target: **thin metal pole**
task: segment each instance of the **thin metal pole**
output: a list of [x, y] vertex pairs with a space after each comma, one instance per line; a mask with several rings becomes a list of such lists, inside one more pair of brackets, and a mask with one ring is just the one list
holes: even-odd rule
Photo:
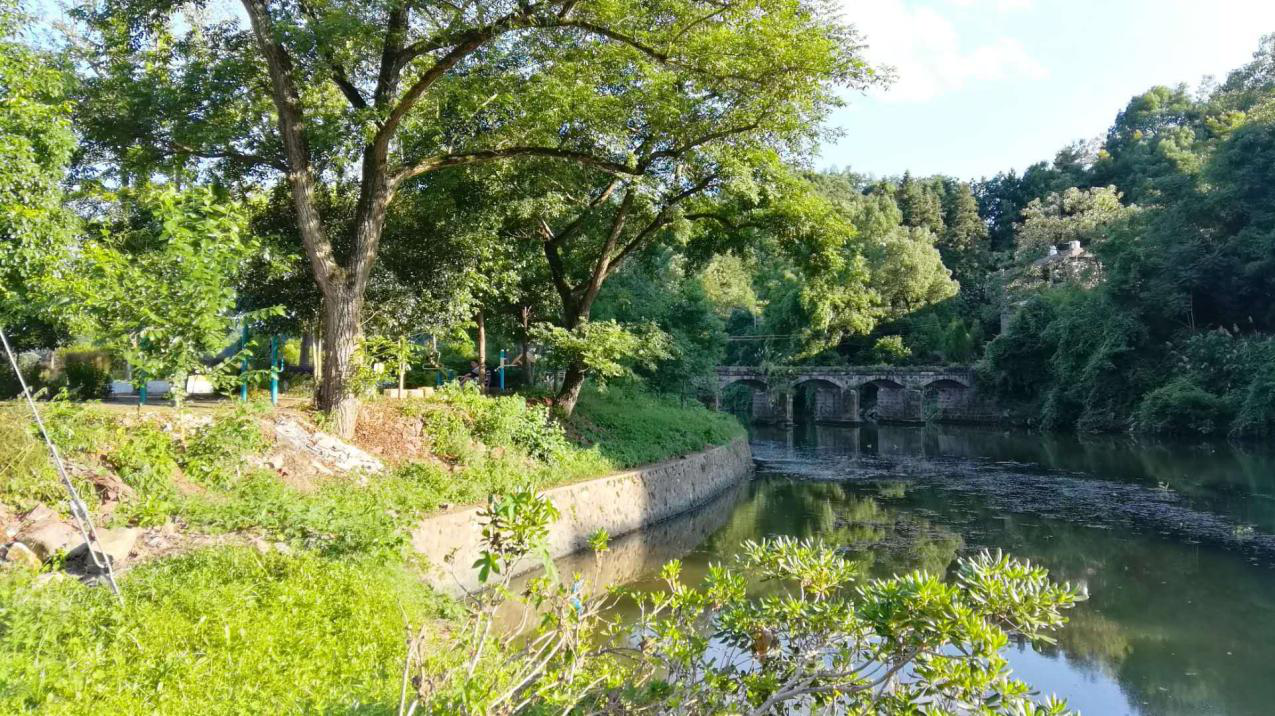
[[271, 335], [271, 352], [270, 397], [273, 407], [278, 405], [279, 364], [278, 351], [278, 337], [275, 335]]
[[[246, 402], [248, 398], [248, 379], [247, 374], [249, 367], [248, 357], [246, 355], [242, 358], [241, 365], [241, 386], [240, 395], [241, 401]], [[243, 326], [240, 341], [240, 352], [246, 350], [249, 337], [249, 333], [246, 321]]]
[[19, 367], [17, 359], [2, 328], [0, 328], [0, 339], [17, 378], [40, 433], [47, 445], [60, 478], [69, 495], [71, 511], [81, 535], [85, 542], [92, 562], [99, 570], [103, 570], [111, 589], [123, 606], [124, 600], [116, 582], [109, 556], [99, 549], [100, 542], [87, 508], [70, 479], [56, 446], [51, 439]]

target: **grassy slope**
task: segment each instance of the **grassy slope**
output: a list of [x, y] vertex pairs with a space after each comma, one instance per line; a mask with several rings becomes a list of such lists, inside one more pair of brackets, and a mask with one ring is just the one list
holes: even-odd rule
[[630, 389], [613, 388], [605, 392], [587, 391], [582, 396], [569, 426], [579, 441], [594, 445], [615, 467], [632, 467], [702, 450], [709, 446], [725, 444], [746, 434], [743, 427], [733, 415], [711, 411], [696, 402], [683, 405], [673, 399], [663, 399]]
[[[399, 406], [407, 418], [421, 420], [434, 456], [405, 464], [361, 488], [338, 476], [305, 493], [288, 487], [268, 472], [240, 471], [244, 456], [263, 449], [249, 413], [232, 410], [182, 442], [149, 425], [124, 427], [99, 412], [57, 407], [51, 416], [64, 449], [83, 461], [96, 454], [139, 493], [136, 500], [117, 511], [116, 521], [147, 525], [175, 518], [200, 531], [246, 530], [291, 543], [293, 557], [238, 548], [213, 548], [136, 567], [122, 580], [129, 605], [118, 610], [106, 591], [68, 580], [39, 585], [31, 575], [0, 573], [0, 713], [393, 713], [396, 708], [404, 616], [415, 623], [447, 615], [456, 605], [423, 589], [413, 579], [403, 540], [407, 524], [442, 503], [479, 501], [491, 490], [548, 486], [697, 450], [743, 434], [732, 418], [626, 391], [586, 394], [570, 429], [587, 446], [570, 442], [559, 429], [545, 427], [543, 411], [515, 398], [491, 400], [463, 392]], [[0, 466], [0, 501], [17, 510], [39, 499], [53, 503], [60, 497], [50, 469], [21, 427], [20, 413], [0, 413], [0, 439], [12, 458]], [[172, 475], [178, 471], [201, 489], [193, 495], [173, 488]]]

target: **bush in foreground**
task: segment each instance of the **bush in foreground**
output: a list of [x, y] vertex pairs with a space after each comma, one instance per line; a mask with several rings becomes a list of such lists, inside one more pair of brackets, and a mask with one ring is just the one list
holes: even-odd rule
[[[855, 564], [822, 543], [783, 538], [747, 543], [733, 566], [712, 566], [702, 588], [681, 581], [679, 562], [669, 562], [662, 571], [665, 589], [641, 593], [616, 590], [591, 598], [580, 575], [564, 585], [551, 570], [516, 597], [509, 578], [517, 561], [534, 555], [555, 515], [543, 500], [527, 493], [494, 498], [486, 513], [486, 551], [479, 564], [490, 588], [475, 599], [467, 623], [449, 636], [451, 647], [440, 651], [437, 637], [425, 631], [411, 646], [409, 663], [417, 669], [415, 703], [401, 706], [437, 714], [540, 713], [673, 713], [761, 715], [791, 713], [906, 714], [926, 713], [1065, 714], [1067, 705], [1051, 697], [1038, 701], [1028, 685], [1011, 677], [1003, 652], [1012, 636], [1050, 643], [1049, 633], [1066, 622], [1062, 613], [1083, 596], [1076, 589], [1050, 581], [1044, 569], [995, 553], [963, 558], [951, 583], [923, 571], [883, 580], [861, 581]], [[527, 633], [492, 628], [510, 600], [520, 604], [524, 614], [540, 614], [538, 625]], [[639, 610], [635, 624], [605, 616], [617, 599], [631, 599]], [[604, 559], [605, 541], [601, 534], [591, 541]]]

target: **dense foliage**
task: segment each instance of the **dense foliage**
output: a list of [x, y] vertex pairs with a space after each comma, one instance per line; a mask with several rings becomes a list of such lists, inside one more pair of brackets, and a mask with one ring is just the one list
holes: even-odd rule
[[[1007, 330], [988, 346], [985, 375], [1006, 395], [1024, 400], [1045, 427], [1209, 434], [1265, 434], [1271, 430], [1270, 347], [1275, 315], [1271, 281], [1275, 248], [1270, 169], [1275, 133], [1275, 37], [1265, 41], [1252, 61], [1205, 94], [1193, 95], [1184, 88], [1156, 87], [1130, 101], [1097, 149], [1084, 157], [1069, 152], [1034, 174], [1051, 176], [1049, 183], [1004, 176], [984, 187], [984, 202], [1003, 213], [1010, 204], [1021, 207], [1021, 223], [1015, 225], [1015, 251], [1037, 257], [1040, 244], [1078, 239], [1101, 263], [1101, 280], [1096, 286], [1070, 280], [1023, 291], [1004, 310], [1013, 315]], [[1032, 182], [1049, 192], [1039, 197], [1021, 193]]]

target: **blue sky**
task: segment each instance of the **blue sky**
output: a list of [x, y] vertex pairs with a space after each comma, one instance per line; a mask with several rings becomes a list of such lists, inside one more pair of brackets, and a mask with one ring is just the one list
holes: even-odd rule
[[1220, 77], [1250, 59], [1262, 34], [1275, 33], [1275, 0], [841, 0], [846, 17], [865, 35], [871, 60], [895, 66], [899, 78], [889, 90], [849, 96], [850, 105], [833, 116], [832, 123], [847, 134], [822, 148], [817, 167], [848, 167], [871, 174], [942, 173], [970, 179], [1052, 158], [1057, 149], [1074, 140], [1100, 136], [1132, 96], [1158, 84], [1197, 86], [1205, 75]]

